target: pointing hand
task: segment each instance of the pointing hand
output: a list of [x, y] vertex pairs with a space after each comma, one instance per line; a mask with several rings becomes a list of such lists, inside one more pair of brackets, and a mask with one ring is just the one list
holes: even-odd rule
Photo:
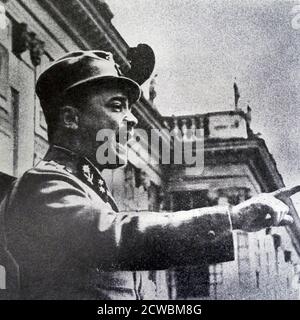
[[293, 224], [293, 218], [288, 214], [289, 208], [282, 200], [293, 195], [298, 192], [300, 192], [300, 185], [291, 188], [285, 187], [274, 192], [270, 193], [263, 193], [239, 204], [233, 207], [231, 217], [234, 230], [235, 229], [240, 229], [247, 232], [251, 232], [258, 231], [264, 228], [274, 226], [283, 226]]

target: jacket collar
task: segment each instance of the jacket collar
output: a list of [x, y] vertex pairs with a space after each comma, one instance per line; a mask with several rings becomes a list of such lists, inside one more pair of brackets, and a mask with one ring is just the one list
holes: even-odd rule
[[59, 167], [74, 175], [96, 192], [104, 202], [109, 202], [112, 207], [115, 211], [119, 211], [109, 189], [99, 170], [88, 158], [80, 156], [74, 152], [64, 147], [56, 145], [52, 145], [44, 158], [44, 160], [49, 162], [53, 162], [56, 167], [60, 166]]

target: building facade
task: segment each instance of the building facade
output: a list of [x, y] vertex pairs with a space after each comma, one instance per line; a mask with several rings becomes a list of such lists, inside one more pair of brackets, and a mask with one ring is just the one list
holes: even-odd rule
[[[187, 163], [180, 165], [157, 164], [150, 158], [161, 155], [149, 154], [148, 144], [142, 140], [129, 149], [129, 164], [124, 168], [102, 172], [121, 210], [122, 211], [172, 211], [227, 203], [234, 204], [258, 193], [272, 191], [284, 185], [275, 163], [264, 142], [252, 133], [248, 116], [241, 111], [235, 111], [180, 117], [162, 117], [152, 103], [143, 97], [132, 109], [139, 122], [138, 127], [147, 131], [167, 129], [175, 131], [175, 139], [189, 140], [195, 150], [197, 137], [193, 135], [194, 130], [200, 129], [204, 137], [204, 171]], [[50, 62], [69, 51], [95, 49], [111, 51], [123, 70], [130, 68], [126, 55], [129, 47], [111, 21], [113, 14], [104, 0], [76, 0], [62, 1], [40, 0], [10, 0], [5, 2], [7, 27], [0, 29], [0, 195], [5, 193], [5, 189], [12, 177], [18, 177], [44, 157], [48, 147], [46, 122], [34, 90], [36, 79]], [[196, 266], [169, 270], [142, 272], [136, 274], [143, 279], [144, 299], [262, 299], [299, 298], [299, 238], [300, 222], [291, 202], [291, 211], [296, 221], [293, 229], [275, 228], [251, 234], [235, 232], [235, 261], [216, 265]], [[4, 297], [10, 280], [0, 255], [0, 292]], [[167, 137], [162, 135], [162, 141], [168, 142]], [[171, 157], [176, 153], [172, 148]]]
[[[205, 139], [204, 170], [199, 173], [199, 168], [187, 165], [179, 167], [175, 165], [165, 167], [164, 176], [165, 189], [169, 198], [168, 203], [171, 211], [183, 210], [214, 205], [235, 205], [261, 192], [271, 192], [284, 186], [282, 179], [276, 167], [276, 163], [266, 147], [265, 142], [253, 133], [250, 127], [250, 115], [238, 110], [198, 115], [164, 118], [170, 128], [176, 128], [180, 138], [192, 139], [184, 134], [186, 128], [203, 129]], [[259, 232], [249, 233], [238, 231], [234, 231], [235, 255], [235, 261], [208, 266], [181, 268], [172, 272], [172, 298], [195, 299], [200, 297], [204, 299], [299, 299], [299, 217], [290, 200], [286, 199], [291, 213], [295, 220], [293, 229], [280, 227], [267, 229]]]

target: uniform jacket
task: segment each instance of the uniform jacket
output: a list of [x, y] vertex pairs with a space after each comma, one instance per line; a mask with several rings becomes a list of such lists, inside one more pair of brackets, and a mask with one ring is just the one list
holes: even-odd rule
[[120, 213], [99, 171], [88, 159], [79, 157], [70, 151], [53, 145], [46, 155], [45, 159], [18, 179], [10, 195], [4, 217], [7, 248], [19, 265], [20, 299], [138, 299], [136, 277], [137, 272], [133, 274], [132, 281], [126, 282], [122, 276], [124, 271], [147, 270], [156, 270], [179, 266], [206, 264], [213, 264], [234, 259], [232, 233], [228, 207], [218, 206], [177, 212], [157, 213], [153, 212], [133, 213]]

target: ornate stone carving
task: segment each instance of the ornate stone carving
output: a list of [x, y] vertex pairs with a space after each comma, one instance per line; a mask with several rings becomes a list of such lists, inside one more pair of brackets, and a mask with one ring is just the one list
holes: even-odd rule
[[45, 43], [39, 39], [38, 38], [34, 32], [30, 32], [29, 34], [30, 42], [29, 40], [29, 45], [30, 55], [32, 63], [35, 67], [41, 64], [41, 58], [44, 53]]
[[33, 32], [28, 32], [28, 27], [26, 23], [19, 23], [21, 24], [16, 23], [13, 27], [13, 51], [19, 59], [26, 50], [30, 50], [30, 55], [31, 61], [34, 67], [38, 66], [41, 62], [41, 58], [45, 51], [45, 43], [37, 37], [37, 35]]
[[154, 99], [155, 99], [157, 95], [156, 88], [156, 82], [157, 74], [155, 74], [155, 76], [151, 79], [149, 89], [149, 98], [152, 103], [154, 103]]

